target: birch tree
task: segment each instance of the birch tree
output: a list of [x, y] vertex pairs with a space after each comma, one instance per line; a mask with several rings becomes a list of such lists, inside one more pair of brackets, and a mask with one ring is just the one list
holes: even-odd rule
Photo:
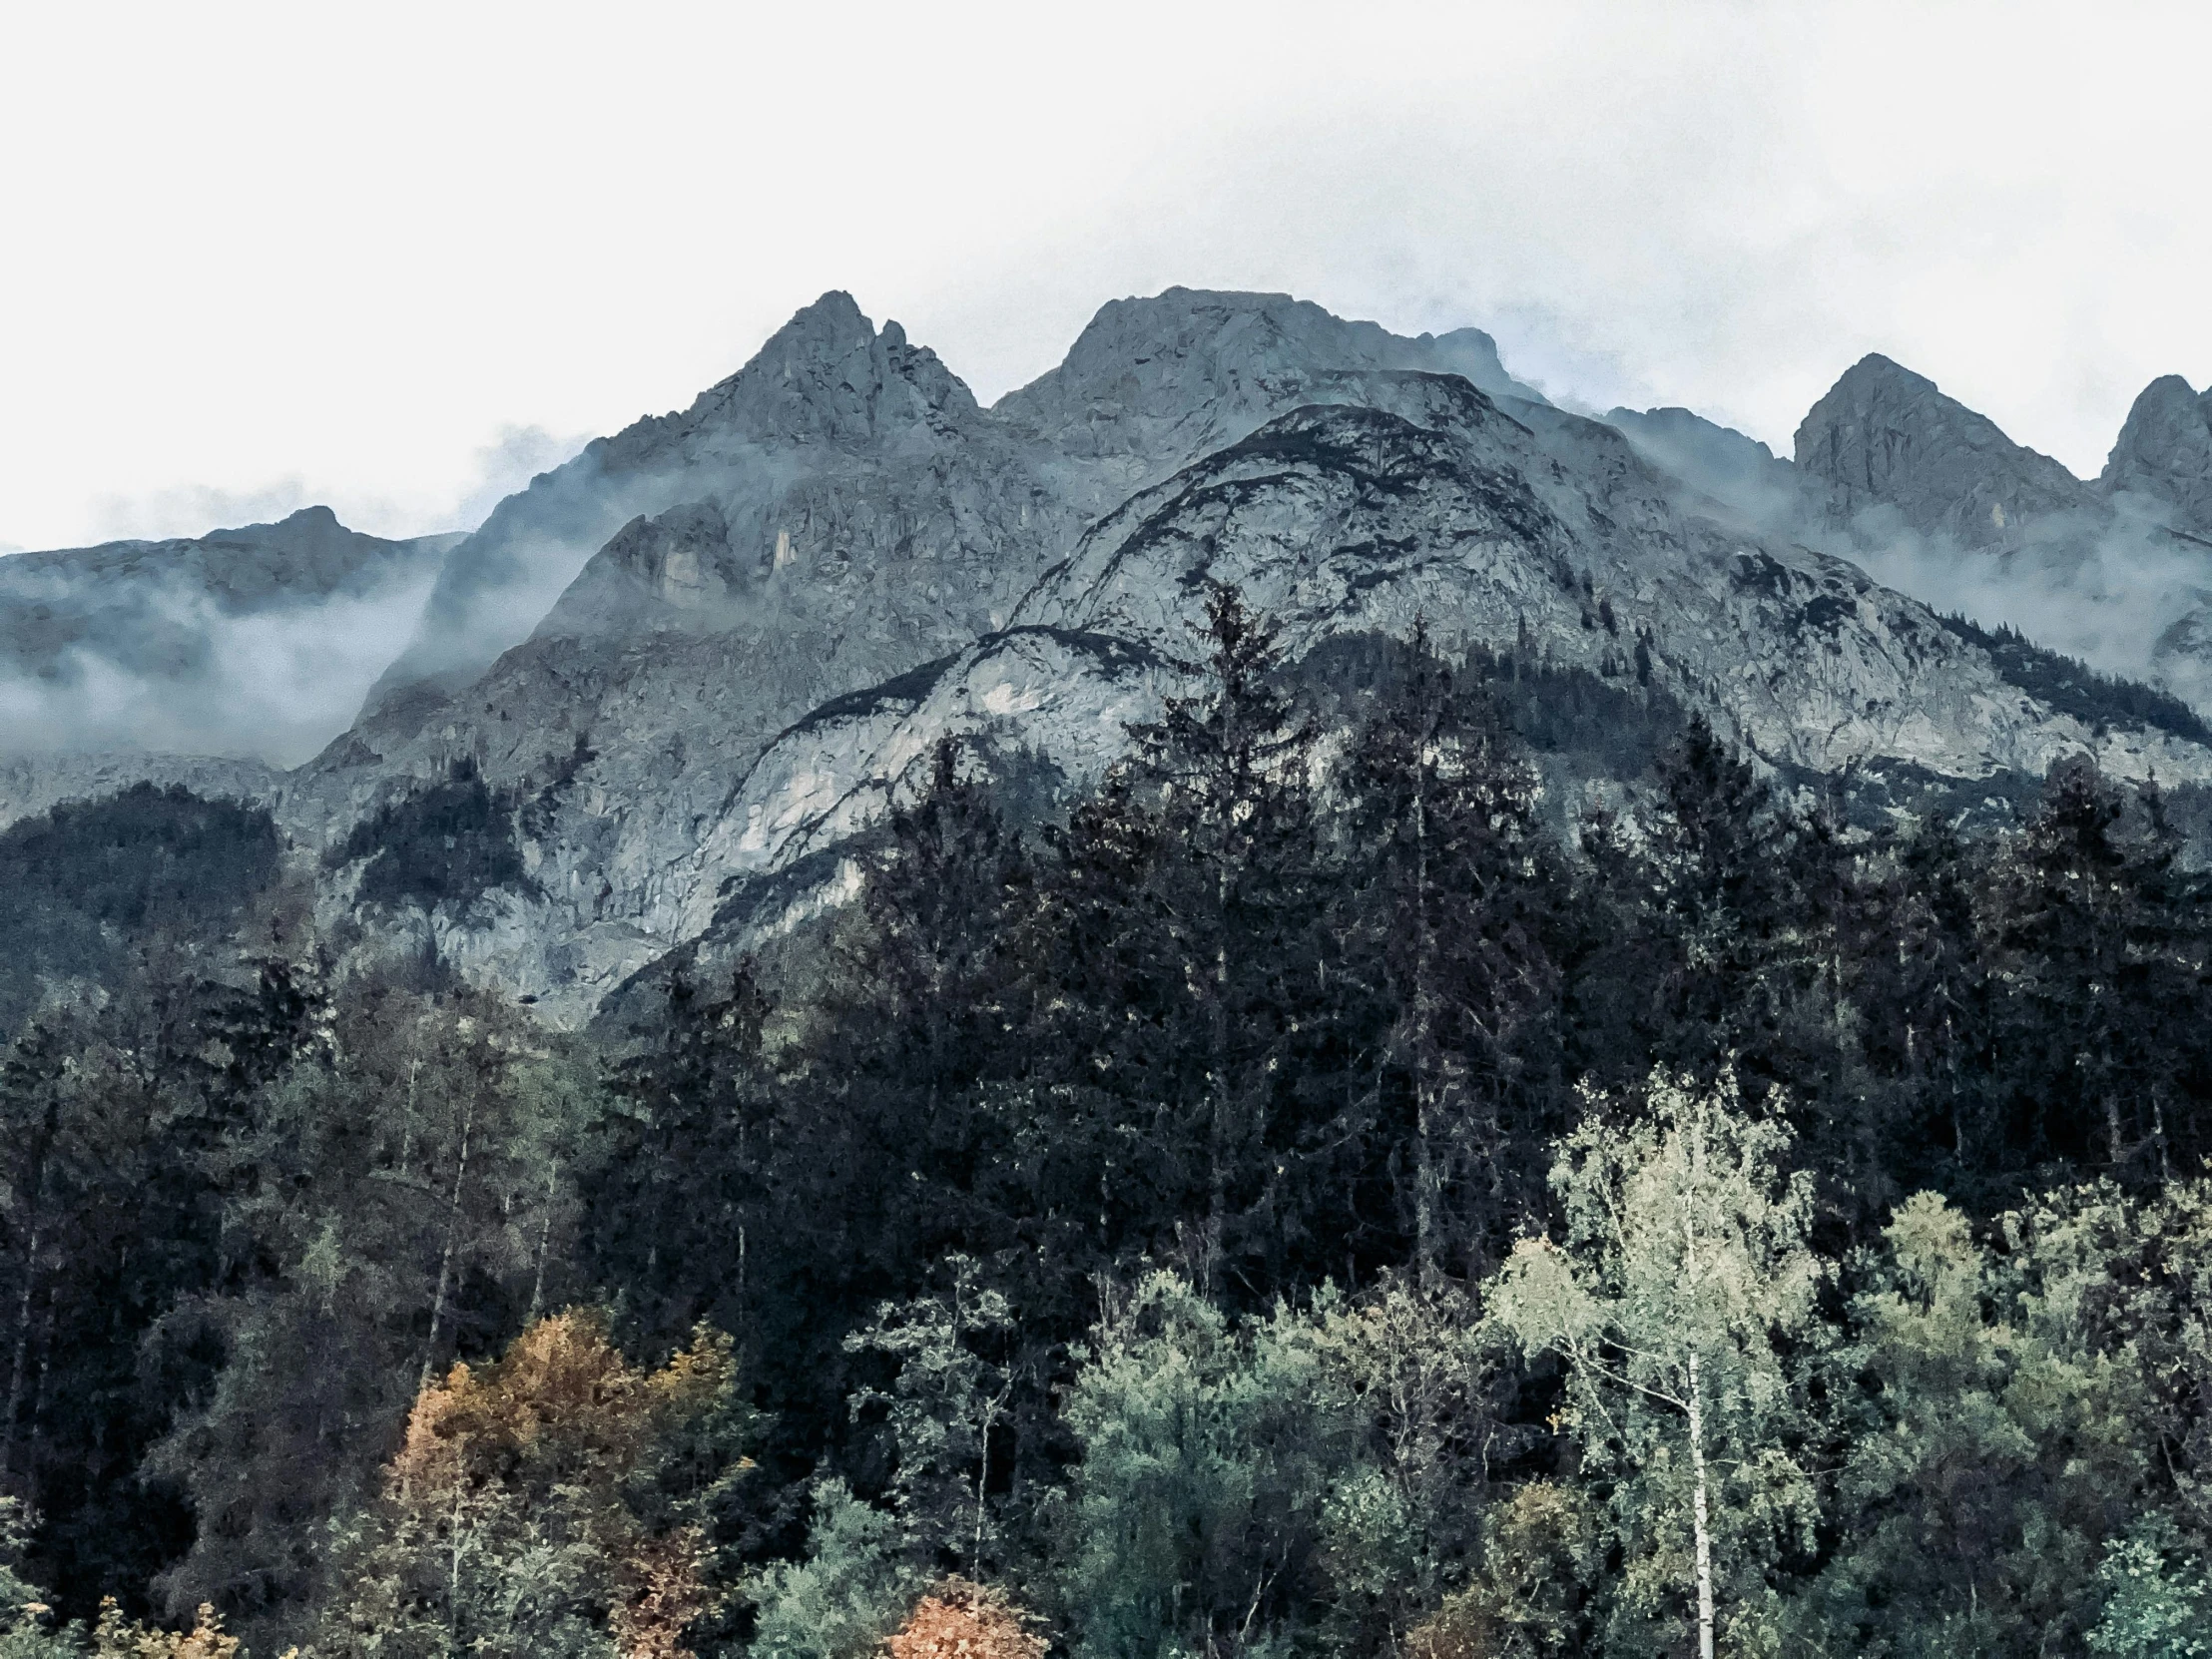
[[1760, 1570], [1795, 1549], [1810, 1549], [1818, 1504], [1804, 1449], [1809, 1373], [1826, 1341], [1816, 1302], [1828, 1270], [1809, 1247], [1811, 1180], [1785, 1172], [1793, 1141], [1786, 1127], [1743, 1111], [1731, 1075], [1707, 1089], [1655, 1073], [1641, 1116], [1611, 1123], [1594, 1097], [1583, 1125], [1561, 1143], [1551, 1178], [1564, 1214], [1563, 1239], [1524, 1238], [1488, 1289], [1489, 1319], [1525, 1355], [1556, 1357], [1567, 1388], [1554, 1425], [1579, 1441], [1585, 1475], [1607, 1484], [1624, 1565], [1609, 1623], [1614, 1637], [1633, 1646], [1690, 1610], [1701, 1659], [1714, 1659], [1719, 1632], [1740, 1630], [1746, 1639], [1773, 1611]]

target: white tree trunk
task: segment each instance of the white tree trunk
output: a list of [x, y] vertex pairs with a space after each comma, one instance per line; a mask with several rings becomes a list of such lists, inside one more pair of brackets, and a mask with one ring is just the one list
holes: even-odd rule
[[430, 1326], [417, 1387], [418, 1398], [429, 1387], [446, 1305], [455, 1250], [462, 1219], [461, 1204], [473, 1130], [473, 1100], [470, 1096], [464, 1109], [461, 1138], [447, 1229], [432, 1306]]
[[1715, 1659], [1715, 1618], [1709, 1521], [1708, 1478], [1704, 1452], [1699, 1358], [1693, 1349], [1688, 1358], [1688, 1435], [1694, 1475], [1693, 1520], [1698, 1609], [1700, 1659]]

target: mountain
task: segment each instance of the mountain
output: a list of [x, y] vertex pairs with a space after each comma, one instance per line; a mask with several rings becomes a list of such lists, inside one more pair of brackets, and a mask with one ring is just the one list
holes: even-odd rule
[[581, 1020], [626, 979], [687, 940], [767, 937], [842, 890], [841, 851], [919, 779], [939, 738], [960, 736], [983, 765], [1047, 810], [1092, 786], [1126, 747], [1125, 728], [1183, 685], [1205, 584], [1234, 580], [1287, 626], [1296, 650], [1422, 622], [1453, 649], [1518, 653], [1635, 697], [1703, 710], [1772, 767], [1811, 774], [1855, 768], [1962, 782], [2034, 774], [2081, 746], [2123, 776], [2212, 777], [2185, 710], [2162, 726], [2052, 698], [2053, 672], [2030, 673], [1839, 560], [1767, 534], [1661, 472], [1617, 431], [1520, 395], [1483, 336], [1395, 337], [1282, 297], [1176, 291], [1105, 306], [1060, 366], [986, 410], [893, 323], [876, 332], [843, 295], [825, 296], [684, 419], [697, 465], [652, 473], [662, 504], [617, 526], [525, 637], [462, 688], [395, 691], [286, 787], [285, 817], [304, 842], [340, 848], [326, 900], [336, 915], [357, 910], [366, 869], [419, 857], [416, 830], [467, 796], [494, 846], [464, 879], [430, 855], [418, 888], [384, 888], [393, 917], [470, 974], [530, 996], [553, 1018]]
[[[1807, 416], [1796, 464], [1685, 409], [1570, 415], [1511, 377], [1479, 330], [1402, 337], [1287, 296], [1179, 289], [1105, 305], [1055, 368], [985, 408], [935, 354], [834, 291], [800, 311], [746, 364], [679, 413], [642, 420], [533, 482], [435, 562], [435, 583], [352, 727], [289, 775], [211, 780], [267, 805], [316, 871], [325, 934], [361, 950], [422, 950], [577, 1024], [675, 949], [750, 949], [852, 891], [851, 850], [917, 783], [948, 736], [1031, 821], [1063, 811], [1128, 751], [1128, 730], [1192, 683], [1196, 628], [1211, 583], [1238, 584], [1315, 674], [1377, 636], [1412, 633], [1629, 729], [1698, 712], [1778, 776], [1846, 778], [1864, 802], [2002, 800], [2076, 750], [2117, 776], [2212, 783], [2206, 728], [2187, 708], [1929, 610], [1854, 563], [1869, 522], [1899, 523], [1985, 561], [1991, 545], [1953, 532], [2113, 512], [2104, 498], [1885, 358], [1863, 361]], [[1554, 819], [1634, 790], [1602, 736], [1544, 757]], [[126, 771], [83, 764], [10, 778], [8, 793], [28, 804]]]
[[2097, 496], [2059, 462], [2011, 441], [1994, 423], [1941, 393], [1936, 383], [1879, 354], [1869, 354], [1845, 373], [1808, 413], [1795, 434], [1795, 461], [1800, 470], [1829, 486], [1846, 515], [1871, 507], [1893, 508], [1907, 527], [1927, 535], [1948, 535], [1967, 548], [2018, 546], [2023, 525], [2097, 508]]
[[2097, 485], [2109, 495], [2141, 499], [2175, 530], [2212, 541], [2212, 388], [2199, 395], [2181, 375], [2166, 375], [2150, 383], [2133, 404]]
[[[753, 360], [678, 416], [643, 421], [511, 498], [450, 558], [415, 642], [385, 676], [359, 723], [287, 787], [288, 814], [306, 840], [324, 843], [396, 791], [433, 784], [462, 761], [494, 788], [527, 794], [546, 832], [531, 838], [532, 878], [559, 925], [454, 932], [446, 949], [520, 951], [532, 965], [512, 970], [543, 993], [624, 975], [711, 914], [721, 871], [700, 841], [728, 811], [737, 781], [778, 734], [846, 692], [892, 679], [1007, 625], [1018, 600], [1099, 515], [1176, 468], [1300, 404], [1364, 398], [1378, 363], [1468, 373], [1520, 394], [1479, 330], [1404, 338], [1282, 295], [1174, 290], [1107, 305], [1057, 368], [988, 409], [893, 321], [877, 331], [846, 294], [831, 293], [798, 313]], [[485, 666], [457, 653], [490, 650], [507, 615], [558, 578], [566, 583], [529, 630]], [[578, 562], [578, 525], [602, 541]]]
[[2152, 384], [2136, 402], [2102, 478], [2086, 484], [1887, 357], [1870, 356], [1849, 370], [1811, 410], [1797, 432], [1795, 462], [1773, 457], [1763, 444], [1682, 409], [1614, 410], [1607, 416], [1654, 465], [1761, 531], [1850, 559], [1887, 584], [1992, 627], [2011, 625], [2104, 674], [2142, 680], [2212, 714], [2212, 415], [2184, 380], [2170, 376]]
[[[986, 412], [929, 349], [911, 346], [895, 322], [876, 333], [849, 295], [833, 291], [797, 313], [749, 363], [680, 412], [642, 419], [509, 498], [452, 554], [415, 637], [378, 684], [370, 710], [464, 685], [507, 648], [522, 643], [617, 528], [712, 495], [750, 555], [755, 537], [787, 562], [815, 542], [838, 542], [853, 534], [910, 549], [932, 533], [991, 540], [1007, 530], [988, 515], [1011, 511], [1017, 540], [1060, 548], [1086, 520], [1145, 482], [1325, 389], [1318, 383], [1334, 370], [1408, 366], [1464, 374], [1487, 389], [1536, 398], [1505, 374], [1490, 337], [1474, 329], [1405, 338], [1280, 294], [1224, 294], [1174, 287], [1155, 297], [1114, 301], [1101, 310], [1060, 366]], [[947, 460], [961, 473], [1016, 471], [1021, 478], [962, 479], [982, 500], [932, 483], [932, 469]], [[565, 606], [562, 627], [590, 626], [583, 596]]]
[[310, 507], [276, 523], [217, 530], [201, 538], [121, 542], [0, 558], [0, 694], [13, 752], [146, 750], [296, 762], [343, 728], [365, 690], [409, 630], [454, 537], [388, 541], [348, 529], [325, 507]]

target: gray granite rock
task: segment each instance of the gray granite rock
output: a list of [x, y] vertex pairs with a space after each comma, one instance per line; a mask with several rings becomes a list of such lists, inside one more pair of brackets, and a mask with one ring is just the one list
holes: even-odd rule
[[1107, 305], [1055, 370], [984, 409], [933, 354], [833, 293], [796, 316], [752, 361], [680, 414], [639, 422], [511, 497], [446, 563], [418, 634], [354, 726], [306, 767], [257, 786], [305, 853], [331, 848], [368, 816], [469, 766], [499, 796], [527, 877], [463, 901], [364, 914], [358, 861], [319, 874], [322, 919], [370, 948], [430, 944], [467, 976], [527, 998], [558, 1023], [586, 1022], [629, 978], [688, 940], [761, 938], [850, 894], [853, 842], [919, 782], [940, 738], [1042, 801], [1088, 790], [1126, 749], [1128, 728], [1188, 680], [1206, 584], [1233, 580], [1282, 623], [1293, 651], [1422, 623], [1444, 649], [1514, 651], [1701, 709], [1773, 768], [1818, 772], [1875, 764], [1955, 781], [2034, 771], [2079, 747], [2119, 775], [2212, 781], [2212, 753], [2172, 730], [2070, 714], [2009, 678], [1970, 637], [1822, 548], [1853, 500], [1939, 526], [1970, 523], [1981, 501], [2106, 505], [2084, 485], [2059, 487], [1918, 377], [1860, 366], [1815, 414], [1858, 495], [1681, 410], [1590, 421], [1555, 408], [1505, 374], [1486, 335], [1396, 336], [1284, 297], [1181, 290]]
[[[1824, 772], [1869, 763], [1960, 780], [2043, 770], [2054, 758], [2085, 748], [2121, 777], [2212, 778], [2212, 754], [2168, 731], [2106, 729], [2059, 713], [2006, 680], [1981, 648], [1847, 563], [1680, 511], [1677, 491], [1610, 428], [1535, 404], [1494, 402], [1453, 376], [1367, 374], [1361, 401], [1300, 407], [1196, 462], [1109, 512], [1015, 607], [1013, 627], [895, 680], [833, 702], [774, 737], [701, 831], [668, 843], [683, 859], [660, 870], [668, 905], [644, 930], [671, 943], [714, 933], [732, 950], [786, 926], [793, 911], [831, 901], [854, 877], [839, 851], [921, 782], [935, 741], [958, 736], [987, 768], [1006, 757], [1045, 767], [1069, 790], [1087, 789], [1126, 748], [1125, 727], [1185, 685], [1207, 584], [1232, 581], [1282, 624], [1294, 655], [1347, 633], [1409, 633], [1418, 618], [1443, 649], [1524, 652], [1628, 686], [1642, 678], [1698, 709], [1773, 766]], [[536, 992], [554, 1012], [580, 1018], [614, 986], [548, 986]]]
[[2023, 526], [2067, 513], [2099, 511], [2100, 498], [2057, 461], [2011, 441], [1994, 423], [1941, 393], [1935, 383], [1879, 354], [1870, 354], [1851, 368], [1809, 412], [1795, 434], [1795, 464], [1834, 490], [1838, 506], [1848, 515], [1870, 507], [1890, 507], [1916, 532], [1948, 535], [1966, 548], [2019, 546]]
[[2212, 541], [2212, 388], [2200, 395], [2178, 374], [2155, 379], [2135, 400], [2097, 484], [2109, 495], [2138, 498], [2177, 530]]

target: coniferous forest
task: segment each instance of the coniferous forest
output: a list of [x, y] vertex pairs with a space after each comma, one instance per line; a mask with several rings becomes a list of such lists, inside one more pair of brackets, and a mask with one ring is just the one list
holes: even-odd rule
[[[1878, 814], [1772, 776], [1655, 693], [1377, 638], [1290, 665], [1268, 625], [1227, 589], [1212, 601], [1201, 689], [1169, 706], [1095, 796], [1035, 812], [954, 746], [869, 845], [857, 899], [746, 958], [679, 958], [587, 1033], [559, 1033], [427, 959], [362, 964], [317, 932], [265, 815], [148, 787], [0, 832], [0, 1008], [10, 1023], [0, 1097], [0, 1575], [5, 1659], [487, 1655], [857, 1659], [1763, 1654], [2169, 1656], [2212, 1653], [2212, 908], [2165, 800], [2064, 762], [2004, 826]], [[464, 843], [512, 806], [458, 774], [434, 840], [492, 881], [528, 877]], [[1568, 802], [1572, 756], [1632, 788]]]

